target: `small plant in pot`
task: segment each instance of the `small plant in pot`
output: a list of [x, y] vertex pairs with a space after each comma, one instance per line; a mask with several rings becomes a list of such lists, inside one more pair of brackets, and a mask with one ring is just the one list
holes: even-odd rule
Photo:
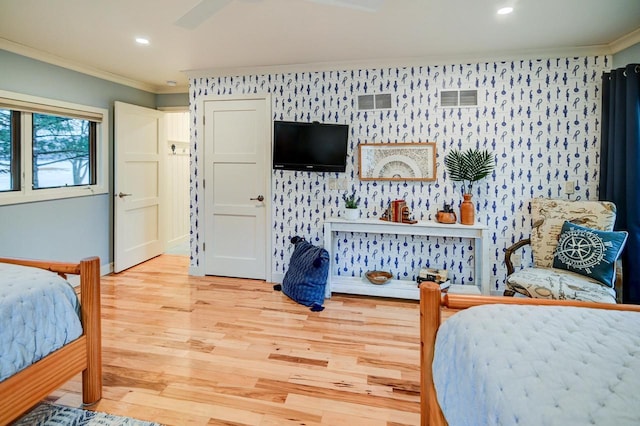
[[343, 194], [342, 198], [345, 203], [344, 217], [349, 220], [356, 220], [360, 217], [360, 212], [358, 208], [361, 198], [356, 196], [356, 191], [354, 190], [349, 196], [347, 193]]
[[486, 177], [495, 169], [495, 155], [487, 150], [469, 149], [466, 151], [453, 150], [446, 155], [444, 161], [448, 173], [448, 177], [453, 181], [462, 182], [462, 191], [464, 200], [460, 209], [460, 223], [468, 225], [473, 225], [475, 221], [475, 216], [474, 207], [471, 201], [472, 195], [473, 183]]

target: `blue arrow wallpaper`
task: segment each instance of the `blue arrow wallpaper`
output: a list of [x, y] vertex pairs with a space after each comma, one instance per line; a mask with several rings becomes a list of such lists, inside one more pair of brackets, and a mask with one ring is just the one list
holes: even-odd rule
[[[473, 198], [476, 209], [476, 221], [490, 228], [489, 252], [492, 291], [503, 290], [506, 272], [503, 260], [505, 248], [530, 234], [529, 199], [536, 197], [575, 199], [597, 199], [600, 138], [600, 108], [601, 74], [610, 68], [610, 57], [598, 56], [463, 64], [332, 71], [279, 73], [228, 77], [192, 78], [190, 82], [191, 126], [191, 266], [197, 268], [202, 262], [201, 244], [204, 236], [195, 212], [203, 208], [201, 188], [195, 187], [196, 177], [204, 166], [198, 155], [201, 138], [196, 133], [196, 102], [204, 96], [271, 93], [273, 120], [338, 123], [350, 125], [349, 148], [346, 173], [318, 173], [274, 170], [272, 177], [272, 270], [275, 281], [285, 273], [293, 247], [288, 241], [292, 235], [301, 235], [314, 244], [323, 244], [323, 219], [340, 214], [344, 190], [330, 189], [330, 180], [346, 179], [348, 191], [356, 190], [363, 200], [361, 204], [362, 217], [379, 218], [392, 199], [404, 198], [417, 220], [433, 220], [446, 201], [457, 210], [462, 198], [461, 186], [447, 179], [443, 159], [451, 149], [487, 148], [496, 154], [496, 168], [490, 176], [474, 185]], [[389, 270], [399, 279], [415, 280], [420, 267], [447, 268], [454, 284], [474, 283], [474, 247], [471, 241], [458, 238], [412, 237], [389, 235], [348, 233], [340, 236], [332, 250], [332, 261], [341, 275], [359, 276], [372, 269]], [[395, 143], [400, 142], [436, 142], [436, 181], [360, 181], [358, 177], [358, 145], [362, 143]], [[441, 90], [478, 90], [478, 107], [440, 107]], [[357, 111], [357, 95], [391, 93], [391, 109]], [[568, 182], [575, 188], [572, 195], [564, 193]], [[530, 258], [530, 252], [524, 251], [523, 262]]]

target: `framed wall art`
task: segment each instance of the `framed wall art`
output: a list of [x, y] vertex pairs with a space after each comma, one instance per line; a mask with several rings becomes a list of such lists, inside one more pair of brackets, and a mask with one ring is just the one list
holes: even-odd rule
[[436, 144], [432, 142], [427, 143], [399, 143], [365, 144], [359, 144], [359, 162], [360, 180], [423, 181], [436, 181]]

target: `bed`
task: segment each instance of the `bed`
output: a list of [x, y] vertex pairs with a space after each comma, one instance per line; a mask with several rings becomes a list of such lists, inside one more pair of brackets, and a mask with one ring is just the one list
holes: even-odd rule
[[[67, 274], [80, 276], [79, 314], [81, 325], [78, 337], [51, 353], [0, 382], [0, 425], [7, 424], [24, 413], [78, 373], [82, 373], [83, 403], [89, 406], [101, 399], [102, 389], [100, 302], [100, 262], [98, 257], [82, 259], [79, 263], [52, 262], [20, 259], [0, 258], [0, 263], [9, 273], [0, 274], [0, 279], [6, 279], [10, 276], [22, 275], [22, 271], [16, 275], [16, 267], [29, 267], [23, 270], [25, 274], [36, 272], [33, 276], [37, 277], [41, 270], [51, 271], [66, 279]], [[0, 324], [5, 331], [16, 326], [14, 322]], [[2, 315], [3, 322], [15, 314]], [[13, 287], [18, 287], [22, 285], [11, 282]], [[16, 309], [17, 302], [10, 309]], [[6, 342], [1, 350], [6, 350]], [[14, 335], [23, 333], [15, 331]]]
[[[421, 425], [500, 424], [546, 425], [585, 424], [613, 424], [617, 426], [640, 424], [640, 306], [540, 299], [479, 296], [459, 294], [443, 294], [435, 283], [421, 283], [420, 321], [421, 325]], [[442, 322], [444, 308], [460, 310]]]

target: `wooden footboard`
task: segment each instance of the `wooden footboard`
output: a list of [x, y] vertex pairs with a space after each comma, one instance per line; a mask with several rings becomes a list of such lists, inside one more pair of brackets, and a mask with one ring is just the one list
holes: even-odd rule
[[421, 344], [421, 426], [433, 426], [446, 425], [447, 423], [441, 410], [437, 400], [432, 371], [432, 366], [434, 355], [436, 335], [441, 322], [441, 291], [439, 285], [433, 282], [423, 282], [420, 286], [420, 320]]
[[0, 383], [0, 425], [7, 424], [24, 413], [77, 374], [82, 372], [83, 392], [83, 403], [89, 405], [100, 400], [102, 392], [100, 282], [100, 262], [98, 257], [90, 257], [77, 264], [58, 262], [53, 262], [0, 258], [0, 262], [36, 267], [52, 271], [64, 276], [71, 274], [80, 275], [81, 298], [81, 314], [83, 329], [83, 334], [77, 339], [32, 365]]
[[640, 305], [611, 304], [561, 300], [535, 299], [515, 297], [497, 297], [457, 294], [442, 293], [438, 285], [432, 282], [423, 282], [420, 287], [420, 319], [421, 341], [421, 426], [431, 426], [448, 425], [438, 403], [432, 373], [432, 365], [434, 357], [436, 336], [441, 322], [441, 307], [452, 309], [464, 309], [475, 306], [489, 304], [547, 305], [564, 306], [570, 306], [610, 310], [619, 310], [640, 312]]

